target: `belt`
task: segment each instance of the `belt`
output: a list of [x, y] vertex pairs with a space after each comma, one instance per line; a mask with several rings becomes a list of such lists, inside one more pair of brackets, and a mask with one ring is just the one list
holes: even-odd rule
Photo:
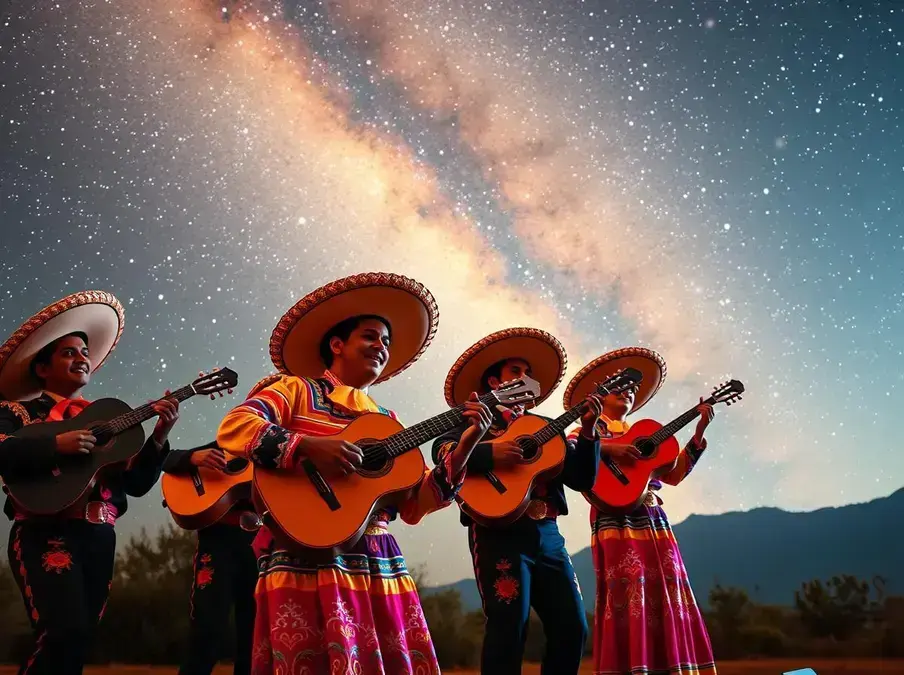
[[114, 506], [106, 502], [98, 501], [91, 501], [84, 505], [74, 506], [60, 513], [58, 517], [69, 519], [84, 520], [93, 524], [103, 524], [114, 525], [118, 515], [117, 510]]
[[644, 496], [642, 503], [643, 506], [650, 507], [654, 507], [663, 505], [663, 501], [654, 490], [648, 490]]
[[541, 499], [532, 499], [529, 503], [525, 513], [527, 517], [533, 520], [556, 519], [559, 514], [556, 508], [551, 504]]
[[372, 536], [388, 534], [388, 523], [384, 522], [376, 521], [371, 521], [365, 530], [364, 534]]
[[48, 522], [62, 520], [84, 520], [93, 524], [105, 524], [114, 525], [118, 515], [117, 510], [114, 506], [106, 502], [93, 501], [83, 505], [73, 506], [52, 516], [31, 516], [20, 512], [16, 513], [14, 519], [18, 521]]

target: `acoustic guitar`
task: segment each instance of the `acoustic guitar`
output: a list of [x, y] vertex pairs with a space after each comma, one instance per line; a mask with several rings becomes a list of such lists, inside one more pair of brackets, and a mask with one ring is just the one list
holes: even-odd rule
[[[522, 448], [522, 460], [511, 466], [502, 466], [486, 473], [468, 473], [456, 499], [463, 511], [479, 524], [493, 526], [508, 524], [521, 517], [529, 505], [531, 494], [536, 483], [552, 479], [562, 471], [566, 455], [565, 429], [581, 416], [586, 404], [582, 401], [551, 422], [535, 415], [525, 415], [515, 420], [502, 435], [493, 438], [493, 442], [513, 442]], [[642, 380], [642, 373], [633, 367], [618, 372], [596, 385], [596, 392], [603, 397], [610, 393], [618, 393], [636, 385]]]
[[176, 474], [164, 473], [162, 479], [163, 506], [169, 509], [174, 521], [182, 528], [188, 530], [202, 529], [218, 522], [237, 502], [250, 500], [253, 475], [253, 464], [247, 459], [224, 452], [226, 465], [223, 470], [192, 466], [192, 470], [186, 474]]
[[[613, 513], [630, 513], [640, 506], [649, 488], [650, 481], [670, 471], [682, 450], [673, 435], [699, 416], [698, 404], [664, 426], [652, 419], [645, 419], [632, 424], [628, 432], [609, 442], [634, 446], [642, 456], [632, 461], [615, 460], [603, 454], [594, 486], [591, 491], [583, 493], [588, 502], [602, 511]], [[740, 399], [745, 387], [739, 380], [732, 380], [714, 388], [712, 395], [703, 402], [712, 405], [723, 403], [729, 406]]]
[[[59, 513], [76, 504], [90, 493], [102, 471], [117, 464], [125, 465], [139, 453], [145, 443], [145, 434], [141, 424], [156, 415], [151, 402], [134, 409], [124, 402], [110, 397], [92, 402], [76, 416], [62, 421], [37, 423], [26, 426], [11, 435], [17, 438], [52, 443], [55, 436], [69, 431], [88, 430], [96, 437], [96, 444], [91, 453], [74, 455], [57, 454], [57, 467], [52, 473], [28, 477], [4, 476], [4, 489], [19, 509], [30, 515], [41, 516]], [[238, 381], [237, 374], [228, 367], [197, 378], [190, 384], [175, 391], [168, 396], [182, 402], [196, 395], [209, 395], [235, 387]]]
[[[464, 404], [407, 428], [387, 415], [372, 412], [358, 417], [339, 433], [319, 438], [349, 441], [363, 450], [363, 466], [347, 476], [324, 476], [309, 459], [302, 462], [302, 470], [291, 472], [256, 467], [253, 476], [253, 499], [262, 522], [275, 526], [287, 544], [334, 555], [358, 543], [374, 510], [396, 505], [422, 481], [427, 467], [419, 446], [457, 427], [465, 421]], [[524, 404], [539, 397], [541, 389], [538, 382], [527, 376], [504, 383], [499, 389], [478, 397], [486, 406]]]

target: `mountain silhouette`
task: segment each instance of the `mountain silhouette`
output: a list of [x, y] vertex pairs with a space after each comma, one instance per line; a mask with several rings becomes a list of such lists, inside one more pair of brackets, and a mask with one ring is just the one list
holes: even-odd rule
[[[904, 595], [904, 540], [892, 530], [904, 515], [904, 492], [904, 487], [888, 496], [866, 502], [805, 512], [791, 512], [776, 508], [762, 508], [716, 515], [693, 515], [673, 527], [698, 603], [706, 607], [711, 588], [717, 584], [744, 589], [756, 603], [792, 606], [795, 592], [806, 581], [830, 578], [835, 575], [850, 574], [868, 582], [882, 576], [885, 594]], [[590, 548], [584, 548], [572, 557], [588, 610], [593, 611], [596, 585]], [[460, 592], [465, 609], [480, 609], [480, 599], [473, 579], [464, 579], [455, 583], [423, 591], [428, 593], [452, 588]]]

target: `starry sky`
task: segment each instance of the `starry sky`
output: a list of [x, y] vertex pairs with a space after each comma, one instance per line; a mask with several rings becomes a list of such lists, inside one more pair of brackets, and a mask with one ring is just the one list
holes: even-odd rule
[[[4, 3], [0, 9], [0, 329], [5, 337], [40, 308], [73, 291], [97, 288], [115, 293], [127, 310], [121, 345], [84, 393], [140, 403], [219, 364], [239, 371], [241, 387], [232, 399], [186, 401], [173, 441], [183, 448], [210, 440], [221, 417], [257, 379], [273, 371], [266, 350], [275, 322], [296, 300], [325, 282], [362, 271], [390, 271], [414, 277], [432, 289], [442, 312], [438, 337], [419, 364], [370, 393], [410, 423], [442, 411], [444, 375], [462, 350], [491, 331], [521, 324], [557, 334], [569, 351], [568, 379], [589, 360], [610, 349], [637, 344], [659, 350], [669, 363], [667, 384], [641, 415], [667, 422], [728, 378], [742, 379], [748, 393], [738, 406], [720, 407], [708, 434], [710, 448], [686, 483], [662, 491], [671, 519], [770, 505], [796, 510], [868, 500], [900, 488], [904, 467], [897, 431], [904, 367], [901, 349], [904, 245], [904, 129], [896, 122], [904, 102], [904, 3], [895, 1], [760, 3], [692, 2], [369, 0], [254, 2], [99, 0], [62, 3]], [[415, 526], [393, 526], [411, 564], [427, 563], [431, 582], [451, 582], [471, 574], [464, 533], [454, 506]], [[133, 504], [121, 527], [126, 534], [170, 522], [156, 491]], [[587, 505], [574, 493], [561, 525], [572, 553], [588, 544]], [[560, 414], [564, 386], [539, 411]]]

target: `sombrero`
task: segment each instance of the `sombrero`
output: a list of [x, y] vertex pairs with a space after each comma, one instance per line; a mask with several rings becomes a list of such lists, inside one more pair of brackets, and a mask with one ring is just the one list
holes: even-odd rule
[[596, 384], [602, 382], [619, 370], [630, 367], [638, 369], [644, 376], [635, 395], [635, 400], [631, 413], [635, 412], [648, 402], [659, 389], [666, 378], [667, 368], [664, 360], [657, 352], [641, 347], [628, 347], [609, 352], [598, 357], [581, 369], [567, 385], [563, 399], [565, 408], [569, 409], [587, 397], [593, 390]]
[[541, 384], [541, 396], [533, 402], [532, 407], [540, 405], [555, 389], [561, 381], [566, 370], [567, 358], [564, 347], [553, 335], [539, 329], [520, 327], [498, 331], [480, 340], [465, 351], [452, 366], [445, 381], [444, 391], [446, 401], [453, 408], [466, 401], [471, 393], [480, 391], [482, 377], [488, 368], [501, 361], [516, 358], [526, 360], [530, 365], [533, 378]]
[[432, 340], [438, 327], [439, 315], [437, 303], [428, 289], [413, 279], [390, 273], [363, 273], [336, 280], [306, 295], [285, 313], [272, 333], [270, 344], [271, 360], [280, 373], [305, 377], [319, 377], [326, 367], [320, 355], [319, 349], [322, 338], [335, 325], [346, 319], [361, 315], [375, 315], [385, 318], [391, 326], [392, 336], [389, 358], [381, 375], [374, 384], [385, 381], [405, 370], [422, 355]]
[[101, 291], [83, 291], [68, 296], [46, 307], [28, 320], [0, 346], [0, 394], [7, 399], [15, 401], [32, 399], [40, 395], [42, 388], [41, 382], [30, 373], [30, 364], [36, 354], [44, 347], [59, 338], [74, 332], [84, 332], [87, 336], [91, 357], [92, 373], [98, 370], [118, 343], [124, 329], [124, 309], [112, 294]]

